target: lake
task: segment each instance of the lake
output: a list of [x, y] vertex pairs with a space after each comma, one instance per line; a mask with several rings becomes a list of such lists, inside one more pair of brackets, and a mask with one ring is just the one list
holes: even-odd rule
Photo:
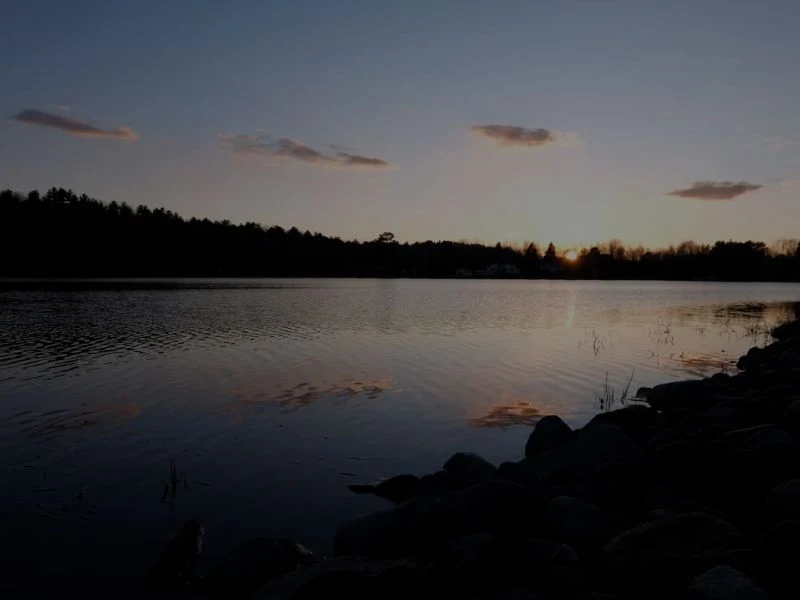
[[735, 360], [751, 346], [767, 343], [770, 326], [795, 316], [793, 302], [800, 300], [800, 284], [466, 280], [162, 280], [154, 281], [0, 283], [0, 456], [4, 578], [75, 572], [139, 575], [153, 562], [163, 544], [186, 518], [198, 517], [206, 527], [205, 566], [248, 538], [288, 536], [319, 552], [329, 550], [334, 530], [343, 520], [389, 506], [383, 500], [351, 494], [345, 486], [403, 472], [431, 473], [456, 451], [472, 450], [495, 462], [520, 458], [531, 426], [540, 415], [557, 413], [577, 427], [597, 413], [606, 381], [620, 395], [630, 379], [631, 393], [641, 386], [735, 370]]

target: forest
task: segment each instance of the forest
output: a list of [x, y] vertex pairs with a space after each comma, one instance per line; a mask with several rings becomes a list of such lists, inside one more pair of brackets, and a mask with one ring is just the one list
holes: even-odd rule
[[800, 247], [797, 240], [782, 239], [769, 246], [757, 241], [719, 241], [713, 244], [700, 244], [689, 241], [659, 250], [627, 246], [616, 240], [583, 249], [559, 249], [551, 243], [543, 247], [533, 242], [489, 245], [464, 241], [427, 241], [399, 243], [391, 232], [383, 232], [370, 241], [345, 240], [317, 233], [250, 222], [244, 224], [183, 217], [169, 210], [114, 202], [106, 203], [57, 187], [42, 194], [36, 191], [24, 194], [6, 190], [0, 192], [0, 278], [87, 277], [480, 277], [764, 281], [800, 281]]

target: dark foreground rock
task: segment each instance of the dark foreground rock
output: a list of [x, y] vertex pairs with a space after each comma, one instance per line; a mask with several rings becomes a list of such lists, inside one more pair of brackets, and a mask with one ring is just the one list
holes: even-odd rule
[[334, 542], [335, 558], [312, 558], [298, 545], [282, 540], [253, 540], [198, 580], [191, 573], [203, 540], [200, 524], [192, 521], [172, 540], [147, 579], [151, 589], [210, 598], [332, 598], [564, 600], [778, 600], [797, 597], [800, 550], [800, 324], [776, 329], [779, 342], [751, 351], [739, 361], [740, 373], [642, 388], [639, 393], [643, 402], [601, 413], [583, 427], [574, 430], [557, 416], [543, 417], [531, 433], [521, 455], [496, 466], [474, 453], [456, 453], [438, 470], [426, 475], [403, 474], [372, 484], [351, 484], [352, 492], [372, 494], [387, 500], [387, 509], [352, 520], [338, 528]]

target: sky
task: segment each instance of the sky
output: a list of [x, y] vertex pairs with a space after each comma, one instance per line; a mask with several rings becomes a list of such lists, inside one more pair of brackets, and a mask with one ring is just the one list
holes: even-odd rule
[[59, 185], [104, 200], [166, 207], [183, 215], [288, 226], [361, 240], [392, 230], [400, 241], [434, 239], [554, 243], [561, 247], [582, 246], [614, 238], [655, 248], [688, 239], [699, 241], [800, 238], [800, 3], [795, 0], [524, 0], [442, 0], [152, 1], [10, 1], [0, 6], [0, 187], [25, 192]]

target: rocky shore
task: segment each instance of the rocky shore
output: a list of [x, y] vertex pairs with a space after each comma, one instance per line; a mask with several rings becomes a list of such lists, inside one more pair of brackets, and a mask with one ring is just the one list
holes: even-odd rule
[[495, 465], [472, 453], [457, 453], [436, 471], [428, 475], [402, 474], [377, 484], [350, 486], [355, 493], [371, 493], [386, 499], [387, 509], [343, 524], [335, 535], [333, 557], [317, 558], [292, 541], [263, 539], [249, 541], [202, 578], [191, 578], [192, 562], [201, 549], [202, 527], [190, 521], [164, 552], [149, 578], [149, 587], [213, 599], [443, 598], [529, 600], [673, 599], [704, 600], [783, 600], [800, 596], [800, 467], [800, 322], [775, 329], [776, 342], [741, 357], [737, 375], [718, 374], [703, 380], [682, 381], [639, 390], [638, 401], [600, 414], [575, 431], [555, 415], [538, 421], [518, 459]]

